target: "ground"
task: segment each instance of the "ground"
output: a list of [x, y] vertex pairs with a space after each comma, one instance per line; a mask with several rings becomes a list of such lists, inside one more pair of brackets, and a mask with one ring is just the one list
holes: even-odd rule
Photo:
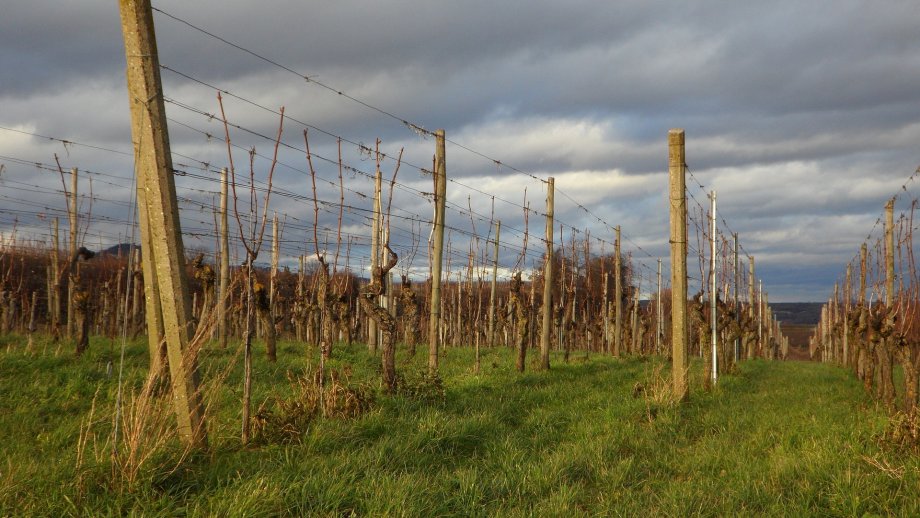
[[[854, 378], [840, 367], [812, 362], [743, 361], [737, 373], [721, 377], [716, 390], [702, 390], [699, 364], [692, 365], [693, 392], [684, 404], [668, 404], [661, 398], [669, 376], [665, 360], [657, 358], [614, 358], [576, 353], [567, 365], [554, 353], [550, 372], [514, 373], [511, 350], [485, 348], [482, 373], [474, 374], [471, 350], [448, 348], [442, 354], [443, 392], [420, 378], [426, 355], [409, 358], [400, 347], [398, 368], [409, 390], [390, 397], [379, 391], [379, 361], [358, 344], [334, 349], [332, 366], [375, 394], [372, 407], [357, 417], [316, 420], [291, 442], [239, 445], [239, 369], [236, 349], [202, 351], [205, 380], [226, 372], [209, 412], [210, 450], [180, 459], [177, 446], [151, 447], [152, 455], [128, 481], [122, 465], [112, 465], [109, 441], [120, 354], [118, 342], [94, 341], [89, 354], [80, 359], [46, 346], [27, 354], [19, 341], [0, 354], [0, 425], [6, 436], [0, 466], [0, 515], [297, 516], [406, 516], [751, 515], [920, 515], [920, 462], [915, 454], [887, 444], [882, 438], [888, 415], [869, 401]], [[291, 382], [317, 355], [300, 344], [281, 343], [278, 364], [267, 364], [257, 343], [254, 386], [256, 402], [292, 396]], [[126, 346], [125, 378], [129, 388], [139, 386], [146, 360], [146, 345], [140, 341]]]

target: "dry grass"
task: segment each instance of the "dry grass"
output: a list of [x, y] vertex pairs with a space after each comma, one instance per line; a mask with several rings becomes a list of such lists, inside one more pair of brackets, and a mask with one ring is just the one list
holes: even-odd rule
[[636, 382], [633, 388], [633, 397], [637, 398], [641, 396], [645, 402], [646, 418], [650, 423], [654, 421], [660, 410], [673, 407], [679, 402], [679, 398], [675, 393], [672, 378], [669, 371], [665, 372], [666, 363], [656, 362], [650, 371], [647, 370], [644, 381]]
[[909, 450], [915, 453], [920, 453], [920, 416], [916, 413], [910, 414], [900, 411], [891, 416], [881, 437], [881, 441], [885, 443]]
[[[100, 428], [108, 421], [108, 417], [96, 418], [97, 390], [87, 417], [82, 419], [76, 454], [75, 471], [81, 491], [86, 489], [86, 480], [107, 468], [111, 475], [108, 479], [100, 477], [111, 490], [121, 493], [134, 491], [141, 482], [156, 476], [166, 476], [178, 470], [192, 452], [191, 446], [181, 441], [176, 424], [175, 410], [169, 388], [165, 385], [163, 373], [150, 371], [142, 385], [127, 391], [127, 395], [120, 399], [111, 418], [111, 432], [101, 432]], [[198, 353], [217, 327], [217, 311], [213, 308], [204, 312], [184, 355], [184, 362], [187, 366], [197, 364]], [[231, 361], [229, 366], [216, 375], [207, 377], [209, 381], [199, 387], [203, 400], [205, 421], [220, 392], [225, 389], [223, 385], [235, 361]], [[86, 456], [89, 448], [91, 455]]]
[[357, 385], [350, 382], [348, 373], [335, 370], [330, 371], [329, 380], [323, 381], [318, 371], [307, 369], [302, 376], [296, 376], [288, 371], [287, 375], [292, 394], [288, 399], [276, 396], [266, 399], [255, 414], [253, 422], [253, 439], [255, 443], [268, 444], [275, 443], [286, 444], [296, 442], [305, 434], [313, 422], [319, 418], [352, 418], [367, 412], [374, 404], [373, 390], [368, 385]]

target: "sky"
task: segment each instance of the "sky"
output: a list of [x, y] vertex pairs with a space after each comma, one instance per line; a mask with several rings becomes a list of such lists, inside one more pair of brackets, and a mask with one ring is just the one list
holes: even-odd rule
[[[540, 258], [546, 178], [556, 179], [556, 238], [589, 237], [592, 253], [611, 252], [614, 226], [621, 225], [625, 246], [649, 290], [659, 256], [668, 269], [667, 136], [669, 128], [685, 129], [690, 208], [707, 204], [706, 192], [716, 190], [721, 234], [738, 233], [744, 253], [755, 257], [757, 273], [772, 301], [824, 301], [867, 236], [877, 237], [884, 202], [908, 186], [895, 208], [906, 211], [917, 192], [909, 180], [920, 163], [920, 11], [913, 2], [795, 1], [762, 2], [572, 1], [360, 1], [314, 2], [267, 0], [259, 2], [158, 0], [153, 5], [169, 126], [187, 249], [212, 250], [217, 170], [230, 164], [215, 86], [221, 90], [232, 143], [231, 155], [243, 190], [239, 210], [248, 214], [249, 148], [258, 152], [252, 163], [257, 184], [266, 180], [282, 105], [286, 113], [270, 210], [283, 220], [282, 264], [296, 265], [296, 256], [334, 249], [339, 193], [337, 136], [343, 138], [344, 233], [354, 246], [339, 249], [354, 264], [361, 264], [376, 155], [366, 152], [381, 140], [383, 178], [390, 179], [401, 147], [404, 152], [393, 197], [392, 237], [404, 271], [422, 271], [430, 227], [433, 139], [400, 122], [446, 131], [451, 269], [458, 272], [472, 246], [478, 265], [486, 263], [491, 220], [503, 220], [501, 262], [505, 274], [517, 263], [525, 227], [530, 239], [524, 268]], [[64, 170], [81, 169], [81, 206], [93, 215], [84, 233], [91, 248], [132, 240], [132, 159], [124, 51], [117, 4], [109, 1], [35, 1], [6, 3], [0, 22], [0, 192], [0, 233], [47, 243], [50, 217], [64, 214], [55, 154]], [[312, 247], [313, 198], [303, 132], [308, 127], [320, 204], [319, 247]], [[698, 289], [701, 275], [692, 251], [690, 291]], [[701, 218], [691, 223], [691, 248]], [[525, 199], [533, 211], [524, 225]]]

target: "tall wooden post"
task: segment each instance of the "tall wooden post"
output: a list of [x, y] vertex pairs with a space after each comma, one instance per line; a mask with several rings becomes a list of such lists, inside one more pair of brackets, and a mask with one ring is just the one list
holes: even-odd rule
[[435, 192], [434, 241], [432, 248], [431, 301], [429, 323], [429, 347], [428, 370], [430, 375], [436, 374], [438, 369], [438, 333], [441, 316], [441, 274], [442, 266], [445, 217], [446, 185], [446, 168], [445, 135], [444, 130], [435, 130], [436, 150], [435, 167], [433, 172]]
[[718, 295], [718, 290], [717, 286], [718, 280], [717, 270], [718, 264], [716, 250], [717, 233], [716, 204], [716, 193], [713, 189], [711, 192], [711, 217], [710, 240], [711, 251], [710, 270], [710, 308], [711, 330], [711, 362], [712, 370], [711, 375], [712, 383], [716, 385], [718, 378], [718, 356], [717, 345], [718, 341], [717, 310], [716, 300]]
[[[606, 355], [611, 353], [610, 333], [609, 329], [610, 327], [608, 291], [609, 291], [609, 272], [602, 272], [603, 284], [603, 336], [603, 351]], [[602, 257], [602, 265], [606, 264], [606, 257]]]
[[671, 268], [672, 306], [672, 370], [674, 394], [678, 399], [686, 399], [689, 393], [688, 374], [688, 359], [687, 276], [687, 216], [685, 182], [685, 137], [683, 129], [670, 129], [669, 134], [669, 173]]
[[821, 329], [821, 337], [820, 341], [821, 351], [821, 361], [826, 363], [829, 359], [828, 348], [830, 323], [829, 322], [830, 314], [829, 301], [822, 306], [820, 321]]
[[60, 248], [59, 235], [59, 221], [57, 217], [53, 219], [52, 239], [51, 262], [51, 286], [49, 290], [49, 301], [50, 303], [49, 312], [51, 316], [51, 326], [52, 334], [55, 338], [59, 337], [60, 331], [60, 318], [61, 314], [60, 293], [58, 289], [60, 270], [59, 252]]
[[615, 231], [614, 279], [614, 336], [613, 355], [619, 357], [622, 353], [622, 274], [621, 251], [621, 228], [617, 224]]
[[886, 203], [885, 210], [886, 214], [885, 233], [885, 261], [886, 269], [885, 284], [886, 288], [885, 303], [888, 308], [892, 307], [894, 300], [895, 273], [894, 264], [894, 227], [893, 218], [895, 199], [893, 198]]
[[[379, 265], [381, 252], [381, 245], [380, 241], [382, 224], [381, 220], [382, 204], [381, 206], [382, 186], [382, 173], [379, 167], [379, 160], [375, 178], [375, 188], [374, 192], [372, 234], [371, 261], [371, 272], [375, 272]], [[370, 317], [367, 321], [368, 328], [368, 334], [367, 339], [368, 349], [371, 354], [376, 354], [379, 334], [376, 321]], [[375, 297], [375, 305], [378, 301], [378, 297]]]
[[[771, 345], [771, 341], [773, 336], [772, 331], [772, 312], [769, 307], [769, 296], [768, 292], [763, 292], [762, 283], [764, 282], [760, 279], [762, 310], [761, 324], [765, 338], [764, 343], [762, 346], [765, 350], [772, 351], [772, 349], [767, 350]], [[771, 352], [766, 353], [766, 359], [772, 359]]]
[[866, 298], [867, 267], [867, 243], [862, 243], [860, 250], [860, 280], [858, 298], [858, 304], [865, 304], [867, 299]]
[[843, 330], [843, 354], [842, 363], [847, 367], [851, 365], [849, 350], [849, 327], [848, 323], [849, 317], [849, 312], [851, 308], [851, 291], [852, 287], [851, 280], [851, 263], [848, 263], [846, 268], [844, 292]]
[[[756, 317], [757, 313], [756, 311], [757, 303], [755, 293], [756, 293], [755, 274], [755, 260], [753, 256], [749, 256], [748, 289], [748, 302], [749, 300], [748, 313], [749, 318], [752, 322]], [[747, 359], [753, 359], [755, 355], [756, 346], [748, 346], [746, 354]]]
[[280, 259], [280, 236], [279, 219], [277, 213], [274, 213], [272, 221], [272, 240], [270, 273], [269, 286], [269, 296], [270, 314], [273, 321], [268, 325], [274, 325], [273, 322], [276, 315], [276, 310], [275, 305], [277, 301], [277, 278]]
[[228, 170], [224, 167], [221, 172], [220, 224], [220, 254], [219, 279], [218, 316], [218, 339], [220, 348], [226, 348], [228, 344], [228, 316], [227, 309], [229, 302], [230, 260], [229, 253], [228, 197]]
[[494, 245], [494, 251], [492, 273], [489, 312], [489, 325], [488, 330], [489, 338], [488, 342], [490, 347], [495, 346], [495, 318], [497, 287], [497, 276], [501, 223], [500, 219], [496, 223], [496, 231]]
[[759, 288], [758, 295], [759, 293], [758, 306], [758, 336], [759, 344], [762, 350], [763, 344], [763, 325], [764, 303], [763, 285], [762, 280], [759, 280]]
[[755, 278], [755, 258], [751, 256], [749, 257], [748, 288], [749, 312], [749, 317], [753, 320], [756, 315], [756, 302], [755, 293], [756, 289]]
[[[69, 233], [69, 252], [68, 261], [71, 261], [76, 255], [78, 247], [78, 169], [74, 167], [71, 171], [71, 186], [70, 199], [68, 205]], [[76, 280], [74, 270], [72, 267], [68, 272], [67, 322], [66, 327], [67, 337], [71, 339], [75, 337], [75, 312], [74, 292]]]
[[552, 310], [553, 273], [553, 242], [554, 220], [554, 177], [549, 177], [547, 181], [546, 216], [546, 255], [545, 262], [542, 316], [542, 330], [540, 347], [541, 351], [540, 365], [544, 369], [550, 369], [549, 355], [550, 349]]
[[633, 290], [632, 305], [632, 309], [630, 319], [631, 338], [630, 343], [630, 352], [633, 354], [641, 354], [641, 344], [639, 338], [639, 330], [638, 326], [639, 322], [638, 318], [639, 298], [640, 289]]
[[655, 350], [656, 354], [661, 354], [661, 339], [663, 332], [663, 323], [661, 291], [662, 262], [660, 258], [657, 261], [657, 286], [656, 309], [656, 348]]
[[[835, 283], [834, 288], [834, 294], [831, 307], [832, 313], [832, 325], [836, 326], [840, 319], [840, 313], [838, 299], [839, 301], [839, 283]], [[831, 351], [832, 361], [840, 363], [839, 362], [838, 342], [836, 334], [832, 334], [832, 346]]]
[[[739, 299], [739, 293], [741, 278], [739, 263], [739, 247], [738, 234], [733, 232], [733, 270], [734, 286], [733, 305], [735, 312], [735, 321], [740, 324], [740, 317], [741, 307]], [[740, 359], [740, 335], [734, 340], [734, 361], [737, 363]]]
[[[199, 383], [196, 352], [188, 350], [190, 334], [191, 310], [187, 281], [184, 270], [185, 262], [171, 158], [151, 5], [149, 0], [119, 0], [127, 66], [127, 79], [139, 200], [140, 220], [147, 222], [141, 225], [145, 257], [153, 257], [145, 262], [145, 283], [150, 283], [153, 271], [158, 285], [159, 302], [167, 348], [173, 399], [177, 416], [179, 436], [189, 445], [204, 447], [208, 443]], [[154, 340], [158, 330], [148, 328], [150, 338]]]

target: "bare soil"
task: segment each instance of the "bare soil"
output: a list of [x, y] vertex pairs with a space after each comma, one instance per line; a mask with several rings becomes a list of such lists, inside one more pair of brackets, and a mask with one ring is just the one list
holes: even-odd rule
[[808, 342], [815, 329], [815, 325], [795, 324], [787, 324], [783, 323], [781, 327], [784, 335], [789, 339], [790, 345], [787, 360], [794, 360], [807, 361], [811, 360], [808, 348]]

